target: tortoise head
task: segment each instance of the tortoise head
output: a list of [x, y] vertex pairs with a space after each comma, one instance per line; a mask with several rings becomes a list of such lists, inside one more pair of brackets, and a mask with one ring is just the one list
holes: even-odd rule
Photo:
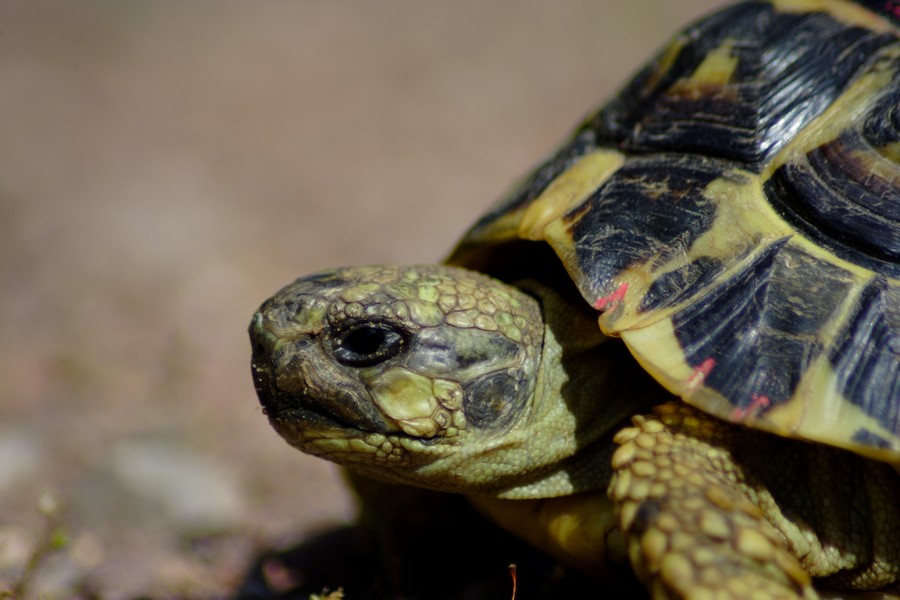
[[[536, 486], [577, 450], [575, 416], [559, 402], [559, 344], [548, 337], [544, 324], [542, 301], [520, 290], [480, 274], [453, 267], [431, 265], [415, 267], [373, 266], [338, 269], [299, 279], [265, 302], [254, 315], [250, 328], [253, 351], [252, 369], [257, 393], [271, 424], [292, 446], [375, 477], [449, 491], [479, 492], [510, 496], [532, 495]], [[593, 339], [601, 336], [594, 319], [586, 324]]]
[[444, 266], [404, 267], [385, 266], [338, 269], [299, 279], [268, 300], [253, 317], [250, 332], [253, 344], [253, 374], [258, 396], [274, 428], [290, 443], [303, 451], [389, 478], [410, 479], [415, 471], [445, 471], [435, 463], [461, 460], [460, 448], [486, 449], [491, 440], [500, 441], [526, 413], [533, 394], [542, 339], [540, 309], [534, 298], [483, 276]]

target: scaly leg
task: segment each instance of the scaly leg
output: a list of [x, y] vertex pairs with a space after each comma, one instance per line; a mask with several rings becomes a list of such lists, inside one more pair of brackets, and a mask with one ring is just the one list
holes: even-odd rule
[[614, 440], [620, 445], [613, 458], [614, 475], [608, 492], [616, 504], [621, 528], [625, 535], [629, 557], [636, 572], [649, 588], [653, 598], [721, 599], [817, 599], [810, 577], [790, 550], [784, 536], [769, 523], [749, 492], [742, 468], [734, 462], [729, 451], [732, 436], [741, 434], [737, 429], [680, 403], [670, 403], [658, 407], [653, 415], [634, 417], [635, 426], [620, 431]]

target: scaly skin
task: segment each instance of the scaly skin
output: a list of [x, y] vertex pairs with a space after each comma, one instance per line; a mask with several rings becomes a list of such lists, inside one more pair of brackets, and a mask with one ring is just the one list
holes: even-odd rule
[[636, 426], [624, 429], [617, 434], [616, 441], [620, 446], [612, 459], [616, 474], [610, 486], [610, 494], [615, 503], [622, 529], [626, 532], [629, 556], [641, 579], [647, 582], [657, 597], [713, 597], [718, 589], [736, 598], [781, 598], [812, 597], [809, 575], [789, 551], [784, 538], [767, 522], [763, 513], [748, 497], [743, 480], [747, 476], [732, 462], [723, 443], [731, 430], [683, 405], [667, 404], [660, 407], [655, 415], [635, 418]]
[[[653, 414], [634, 417], [635, 426], [618, 431], [615, 440], [619, 447], [611, 461], [616, 472], [609, 490], [627, 538], [630, 559], [641, 577], [653, 588], [678, 591], [674, 597], [712, 598], [723, 587], [736, 598], [778, 598], [813, 597], [809, 587], [810, 577], [821, 578], [830, 585], [848, 589], [878, 589], [896, 582], [900, 568], [900, 522], [896, 512], [896, 498], [900, 496], [900, 482], [891, 466], [822, 445], [787, 440], [725, 423], [681, 403], [667, 403], [656, 408]], [[661, 591], [656, 596], [670, 597]]]
[[[627, 558], [654, 598], [816, 598], [811, 581], [842, 588], [871, 589], [895, 586], [900, 570], [900, 478], [890, 466], [838, 449], [785, 439], [720, 421], [678, 402], [642, 372], [621, 343], [600, 334], [594, 315], [583, 303], [534, 282], [519, 282], [520, 289], [462, 269], [438, 266], [345, 268], [296, 281], [261, 306], [252, 323], [254, 383], [271, 423], [289, 443], [370, 476], [445, 491], [471, 494], [480, 508], [504, 525], [575, 565], [595, 571]], [[621, 427], [631, 414], [634, 426]]]

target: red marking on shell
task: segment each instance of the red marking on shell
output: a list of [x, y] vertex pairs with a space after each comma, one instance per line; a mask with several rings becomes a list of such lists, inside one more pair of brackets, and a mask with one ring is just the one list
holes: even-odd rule
[[748, 416], [755, 416], [764, 408], [770, 406], [771, 402], [768, 396], [763, 395], [753, 394], [751, 403], [746, 408], [736, 407], [729, 418], [733, 421], [737, 421], [742, 420]]
[[603, 297], [598, 298], [593, 304], [593, 307], [598, 310], [605, 310], [613, 307], [619, 304], [623, 299], [628, 287], [628, 282], [621, 284], [613, 293]]
[[693, 391], [702, 384], [706, 377], [715, 366], [716, 362], [714, 358], [710, 357], [703, 361], [700, 365], [694, 367], [692, 374], [687, 378], [686, 383], [689, 391]]

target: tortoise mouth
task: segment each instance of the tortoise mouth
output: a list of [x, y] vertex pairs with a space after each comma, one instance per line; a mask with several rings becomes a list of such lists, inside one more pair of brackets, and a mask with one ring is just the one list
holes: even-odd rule
[[335, 398], [327, 399], [308, 393], [305, 389], [298, 391], [290, 391], [279, 388], [270, 367], [254, 360], [252, 368], [255, 388], [261, 407], [272, 425], [280, 432], [287, 430], [305, 436], [311, 433], [324, 433], [336, 437], [355, 437], [368, 434], [395, 434], [399, 432], [374, 407], [371, 402], [361, 401], [348, 393], [337, 394]]
[[350, 422], [324, 407], [319, 407], [300, 396], [276, 398], [261, 400], [263, 411], [273, 425], [284, 423], [290, 424], [294, 427], [300, 427], [317, 431], [356, 431], [364, 433], [369, 433], [364, 429], [360, 428], [358, 424]]
[[329, 436], [346, 437], [376, 433], [386, 434], [398, 430], [376, 407], [361, 385], [348, 379], [329, 379], [315, 365], [328, 363], [319, 359], [320, 346], [315, 337], [302, 332], [273, 332], [265, 324], [259, 311], [251, 322], [250, 332], [252, 347], [251, 373], [258, 400], [270, 423], [280, 432], [290, 430], [299, 436], [327, 431]]
[[258, 391], [263, 411], [272, 427], [283, 440], [304, 453], [346, 466], [371, 477], [414, 485], [418, 483], [418, 478], [405, 475], [408, 468], [430, 464], [438, 458], [430, 452], [443, 438], [431, 439], [410, 435], [398, 429], [389, 427], [375, 419], [348, 419], [342, 414], [315, 399], [303, 394], [294, 394], [281, 391], [271, 394], [265, 389]]

